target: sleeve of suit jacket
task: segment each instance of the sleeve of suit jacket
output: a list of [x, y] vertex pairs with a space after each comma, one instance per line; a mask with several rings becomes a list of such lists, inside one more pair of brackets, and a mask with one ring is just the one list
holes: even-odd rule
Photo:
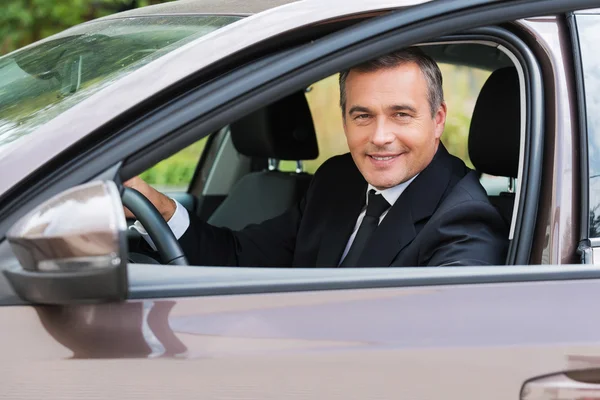
[[486, 201], [470, 198], [464, 191], [461, 196], [467, 197], [459, 202], [451, 201], [452, 206], [447, 208], [442, 206], [434, 215], [421, 233], [425, 239], [421, 246], [421, 253], [419, 257], [421, 265], [438, 266], [496, 265], [501, 265], [505, 263], [508, 245], [507, 239], [508, 234], [506, 225], [493, 205]]
[[281, 215], [258, 224], [251, 225], [239, 231], [233, 231], [229, 229], [211, 226], [194, 215], [190, 215], [190, 226], [179, 241], [191, 265], [220, 266], [279, 266], [291, 266], [295, 249], [296, 237], [304, 208], [305, 198], [297, 204]]

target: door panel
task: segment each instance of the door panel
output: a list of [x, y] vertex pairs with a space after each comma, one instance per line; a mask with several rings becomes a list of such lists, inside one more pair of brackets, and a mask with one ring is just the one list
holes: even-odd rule
[[5, 307], [0, 314], [1, 389], [6, 398], [36, 399], [129, 398], [159, 399], [224, 398], [280, 399], [284, 398], [363, 399], [367, 398], [460, 399], [517, 399], [524, 381], [547, 373], [600, 365], [600, 316], [588, 308], [597, 302], [600, 280], [508, 284], [465, 285], [418, 288], [328, 291], [132, 301], [121, 304], [85, 305], [65, 307]]

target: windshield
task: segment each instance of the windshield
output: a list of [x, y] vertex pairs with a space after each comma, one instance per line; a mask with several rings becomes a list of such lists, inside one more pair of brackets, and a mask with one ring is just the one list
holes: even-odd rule
[[103, 88], [144, 65], [193, 40], [240, 19], [233, 16], [168, 16], [128, 18], [93, 22], [70, 29], [47, 40], [0, 58], [0, 148], [31, 132], [36, 128]]

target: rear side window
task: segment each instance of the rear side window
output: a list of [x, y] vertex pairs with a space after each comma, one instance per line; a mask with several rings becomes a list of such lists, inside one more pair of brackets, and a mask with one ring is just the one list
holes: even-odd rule
[[589, 184], [589, 234], [591, 238], [600, 238], [600, 53], [597, 48], [597, 39], [600, 35], [600, 15], [577, 15], [577, 27], [579, 35], [579, 41], [582, 60], [588, 141], [588, 162]]

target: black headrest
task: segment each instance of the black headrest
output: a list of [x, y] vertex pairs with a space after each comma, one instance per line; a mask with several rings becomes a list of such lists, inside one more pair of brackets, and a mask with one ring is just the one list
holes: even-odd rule
[[310, 110], [304, 92], [298, 92], [269, 105], [244, 117], [230, 125], [232, 141], [238, 152], [247, 156], [256, 157], [272, 158], [282, 160], [309, 160], [316, 159], [319, 153], [316, 135]]
[[518, 169], [520, 138], [520, 88], [518, 74], [515, 67], [508, 67], [494, 71], [484, 85], [478, 97], [474, 110], [470, 127], [468, 146], [470, 159], [477, 170], [490, 175], [516, 178]]

